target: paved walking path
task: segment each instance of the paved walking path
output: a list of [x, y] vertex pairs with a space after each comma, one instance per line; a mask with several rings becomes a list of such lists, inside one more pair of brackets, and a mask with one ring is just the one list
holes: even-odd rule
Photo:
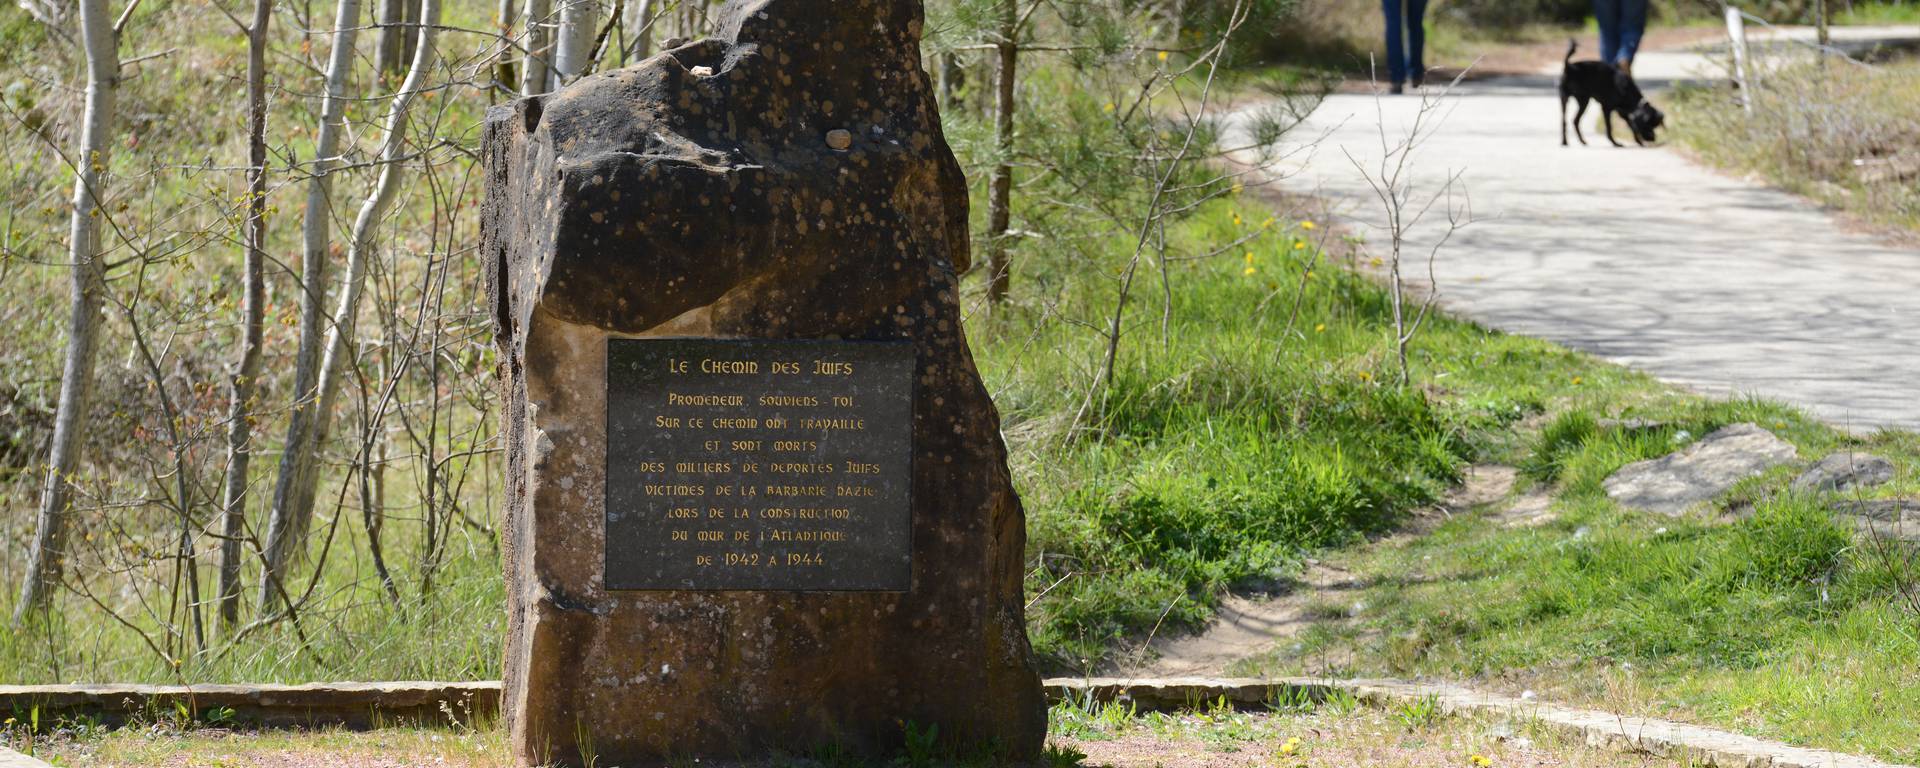
[[[1476, 221], [1449, 240], [1434, 266], [1443, 305], [1496, 328], [1555, 341], [1708, 393], [1757, 395], [1802, 406], [1838, 426], [1866, 430], [1889, 425], [1920, 429], [1920, 251], [1845, 230], [1832, 216], [1798, 197], [1694, 165], [1670, 148], [1635, 149], [1624, 124], [1615, 128], [1626, 149], [1617, 149], [1589, 130], [1590, 146], [1560, 147], [1554, 73], [1461, 84], [1428, 116], [1438, 124], [1414, 152], [1412, 176], [1418, 189], [1437, 190], [1450, 172], [1462, 172]], [[1382, 208], [1353, 162], [1377, 169], [1384, 154], [1379, 130], [1402, 139], [1421, 107], [1420, 96], [1331, 95], [1295, 132], [1282, 189], [1319, 194], [1335, 203], [1337, 214], [1377, 252], [1387, 239]], [[1712, 76], [1715, 67], [1704, 53], [1645, 53], [1635, 68], [1649, 82]], [[1446, 224], [1437, 214], [1410, 235], [1416, 245], [1430, 242]], [[1920, 36], [1920, 30], [1893, 29], [1884, 36]]]

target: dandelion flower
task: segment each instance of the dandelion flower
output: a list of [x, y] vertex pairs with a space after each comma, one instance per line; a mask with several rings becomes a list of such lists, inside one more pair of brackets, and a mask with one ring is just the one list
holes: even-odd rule
[[1253, 252], [1249, 251], [1245, 253], [1244, 258], [1245, 263], [1250, 266], [1254, 263], [1254, 256]]
[[1572, 377], [1571, 382], [1573, 385], [1577, 385], [1582, 384], [1583, 378], [1579, 376]]
[[1324, 332], [1326, 327], [1324, 323], [1316, 324], [1314, 329], [1316, 333]]
[[1306, 243], [1303, 241], [1296, 241], [1293, 247], [1296, 250], [1301, 250], [1306, 247]]
[[1244, 269], [1243, 274], [1250, 276], [1256, 273], [1257, 270], [1253, 266], [1249, 266]]
[[1158, 60], [1162, 62], [1167, 61], [1169, 57], [1169, 53], [1166, 51], [1160, 51], [1157, 56]]
[[1242, 224], [1242, 219], [1238, 213], [1234, 212], [1231, 217], [1234, 224], [1238, 226]]
[[1367, 371], [1360, 371], [1357, 376], [1363, 381], [1370, 381], [1372, 377], [1371, 373]]
[[1469, 756], [1468, 763], [1476, 768], [1486, 768], [1492, 764], [1492, 761], [1484, 755], [1476, 753]]
[[1300, 222], [1300, 227], [1305, 230], [1313, 230], [1317, 225], [1311, 220], [1304, 220]]

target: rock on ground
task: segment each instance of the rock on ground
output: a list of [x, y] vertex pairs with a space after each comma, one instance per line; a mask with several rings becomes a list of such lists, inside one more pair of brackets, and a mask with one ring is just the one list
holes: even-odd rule
[[1609, 497], [1622, 506], [1678, 516], [1694, 505], [1711, 500], [1741, 480], [1757, 475], [1772, 467], [1794, 460], [1798, 456], [1795, 447], [1754, 423], [1739, 423], [1719, 429], [1686, 448], [1663, 457], [1633, 463], [1619, 469], [1605, 480], [1604, 486]]
[[1827, 456], [1799, 475], [1791, 484], [1792, 490], [1802, 492], [1819, 492], [1826, 491], [1839, 492], [1881, 485], [1893, 480], [1894, 466], [1890, 461], [1880, 456], [1847, 452], [1839, 452]]

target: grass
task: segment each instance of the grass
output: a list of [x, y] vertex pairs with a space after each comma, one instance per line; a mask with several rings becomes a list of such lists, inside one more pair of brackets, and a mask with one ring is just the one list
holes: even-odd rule
[[1550, 420], [1514, 459], [1528, 476], [1557, 495], [1552, 522], [1533, 527], [1506, 527], [1488, 516], [1460, 516], [1425, 537], [1354, 550], [1339, 559], [1371, 587], [1352, 597], [1369, 608], [1352, 622], [1323, 622], [1291, 646], [1248, 666], [1255, 671], [1446, 676], [1626, 712], [1702, 721], [1770, 738], [1910, 761], [1920, 756], [1920, 727], [1903, 714], [1920, 703], [1920, 674], [1910, 662], [1920, 653], [1920, 620], [1896, 598], [1891, 586], [1915, 578], [1898, 556], [1889, 557], [1832, 519], [1824, 499], [1788, 492], [1791, 469], [1777, 470], [1736, 487], [1713, 511], [1676, 518], [1621, 510], [1606, 498], [1600, 481], [1624, 463], [1663, 454], [1725, 423], [1757, 421], [1791, 441], [1808, 460], [1839, 450], [1871, 452], [1894, 460], [1898, 480], [1867, 493], [1880, 498], [1913, 495], [1920, 444], [1911, 433], [1889, 432], [1854, 440], [1779, 406], [1760, 403], [1674, 402], [1633, 412], [1656, 425], [1604, 425], [1590, 412], [1575, 409]]
[[1909, 0], [1895, 0], [1891, 2], [1870, 2], [1846, 5], [1835, 16], [1835, 23], [1842, 25], [1867, 25], [1920, 24], [1920, 4]]
[[[1141, 713], [1124, 704], [1059, 703], [1050, 709], [1047, 766], [1273, 766], [1572, 766], [1583, 768], [1680, 765], [1676, 762], [1593, 748], [1533, 721], [1447, 715], [1416, 703], [1383, 709], [1364, 707], [1348, 696], [1318, 702], [1305, 699], [1272, 702], [1265, 708], [1239, 710], [1216, 703], [1173, 712]], [[61, 768], [151, 764], [280, 768], [444, 765], [459, 768], [494, 768], [512, 765], [503, 730], [495, 723], [465, 727], [387, 727], [364, 732], [324, 729], [313, 731], [236, 730], [162, 720], [117, 730], [65, 725], [29, 738], [22, 727], [0, 728], [0, 744], [30, 753]], [[964, 764], [913, 748], [912, 737], [899, 757], [881, 762], [838, 758], [768, 760], [766, 766], [910, 767]]]
[[1920, 148], [1920, 59], [1882, 61], [1872, 69], [1843, 64], [1820, 67], [1810, 63], [1793, 64], [1763, 75], [1760, 87], [1751, 90], [1755, 106], [1751, 117], [1744, 111], [1737, 92], [1722, 88], [1686, 87], [1673, 92], [1673, 136], [1692, 153], [1712, 164], [1739, 172], [1757, 174], [1782, 187], [1882, 226], [1920, 231]]

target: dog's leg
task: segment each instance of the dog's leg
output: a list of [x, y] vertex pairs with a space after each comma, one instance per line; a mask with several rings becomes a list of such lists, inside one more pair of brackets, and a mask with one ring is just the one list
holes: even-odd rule
[[1612, 109], [1605, 104], [1602, 104], [1602, 117], [1606, 138], [1616, 147], [1624, 147], [1615, 138], [1612, 131]]
[[1577, 104], [1577, 108], [1572, 123], [1575, 135], [1581, 144], [1585, 147], [1588, 143], [1581, 127], [1581, 122], [1589, 105], [1588, 99], [1582, 96], [1576, 96]]
[[1560, 117], [1561, 139], [1561, 146], [1568, 146], [1567, 133], [1567, 103], [1569, 96], [1564, 86], [1560, 90]]

